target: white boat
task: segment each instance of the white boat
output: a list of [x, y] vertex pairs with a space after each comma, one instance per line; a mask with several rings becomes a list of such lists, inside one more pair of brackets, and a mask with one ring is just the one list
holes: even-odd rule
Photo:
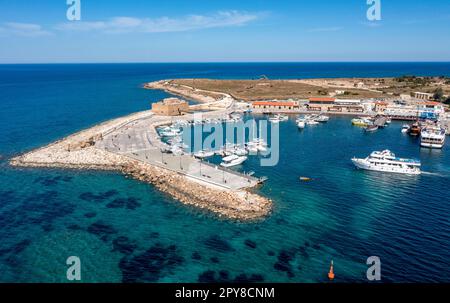
[[305, 121], [301, 120], [299, 121], [297, 121], [297, 125], [299, 129], [304, 129], [306, 124]]
[[308, 125], [317, 125], [320, 123], [314, 120], [307, 120], [306, 123]]
[[257, 144], [253, 142], [248, 142], [246, 145], [246, 150], [250, 153], [254, 154], [258, 153], [258, 151]]
[[180, 131], [178, 131], [174, 129], [170, 129], [172, 130], [167, 130], [160, 132], [160, 135], [163, 137], [175, 137], [180, 135], [183, 133]]
[[281, 121], [288, 121], [289, 120], [289, 116], [285, 115], [280, 115], [279, 117]]
[[216, 151], [215, 150], [215, 154], [223, 157], [233, 155], [233, 153], [229, 150], [221, 149]]
[[421, 146], [423, 147], [440, 149], [443, 148], [445, 142], [446, 136], [446, 130], [437, 125], [429, 125], [422, 129], [421, 134]]
[[278, 117], [274, 116], [275, 117], [270, 117], [268, 120], [272, 123], [279, 123], [281, 121]]
[[410, 128], [411, 127], [407, 124], [404, 124], [402, 127], [401, 132], [404, 133], [408, 133], [408, 132]]
[[232, 155], [223, 158], [221, 164], [220, 162], [220, 166], [225, 167], [229, 167], [236, 166], [241, 164], [247, 160], [247, 158], [246, 156], [242, 156]]
[[278, 123], [282, 121], [286, 121], [290, 119], [289, 118], [287, 115], [283, 115], [277, 114], [269, 118], [269, 121], [273, 123]]
[[314, 119], [315, 121], [324, 123], [329, 121], [330, 118], [328, 116], [324, 115], [319, 115], [318, 117]]
[[262, 139], [255, 139], [247, 143], [246, 144], [246, 150], [249, 152], [254, 154], [260, 152], [266, 152], [267, 150], [267, 143]]
[[244, 156], [248, 155], [249, 151], [244, 148], [234, 147], [236, 148], [232, 151], [233, 153], [234, 154], [238, 156]]
[[201, 151], [194, 153], [194, 157], [199, 159], [203, 159], [208, 158], [214, 156], [214, 151], [209, 151], [201, 150]]
[[253, 140], [253, 144], [254, 143], [256, 148], [259, 152], [263, 152], [267, 151], [267, 146], [268, 146], [266, 142], [262, 138], [258, 138], [258, 139]]
[[388, 150], [380, 151], [376, 151], [372, 152], [368, 157], [363, 159], [359, 158], [353, 158], [351, 159], [354, 165], [358, 168], [366, 170], [385, 172], [398, 173], [416, 175], [422, 174], [420, 168], [421, 162], [413, 159], [409, 159], [397, 158], [394, 153]]

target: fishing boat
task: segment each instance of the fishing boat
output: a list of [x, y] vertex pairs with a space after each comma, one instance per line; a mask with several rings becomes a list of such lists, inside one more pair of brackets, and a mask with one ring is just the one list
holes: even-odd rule
[[363, 159], [361, 158], [352, 158], [351, 160], [356, 167], [360, 169], [375, 171], [385, 172], [406, 174], [415, 175], [421, 174], [420, 168], [421, 164], [419, 160], [409, 159], [397, 158], [394, 153], [388, 150], [382, 151], [376, 151], [372, 152], [369, 156]]
[[203, 159], [208, 158], [214, 156], [214, 151], [210, 151], [202, 150], [201, 151], [194, 153], [194, 157], [199, 159]]
[[419, 136], [421, 132], [421, 128], [419, 123], [417, 122], [413, 124], [412, 124], [409, 129], [409, 135], [414, 136]]
[[370, 120], [369, 120], [366, 118], [355, 118], [351, 120], [352, 124], [355, 126], [366, 127], [370, 124]]
[[420, 143], [422, 147], [439, 149], [443, 148], [445, 142], [446, 136], [446, 131], [438, 125], [426, 125], [421, 132], [421, 143]]
[[301, 121], [297, 121], [297, 125], [299, 129], [304, 129], [306, 124], [307, 123], [303, 120], [299, 120]]
[[247, 158], [246, 156], [242, 156], [232, 155], [223, 158], [221, 164], [220, 162], [220, 166], [225, 167], [229, 167], [236, 166], [241, 164], [247, 160]]

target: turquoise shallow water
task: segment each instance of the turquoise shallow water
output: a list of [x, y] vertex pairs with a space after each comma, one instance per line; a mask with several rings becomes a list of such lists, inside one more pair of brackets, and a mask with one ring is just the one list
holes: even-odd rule
[[[37, 169], [14, 169], [7, 165], [7, 158], [105, 120], [147, 108], [151, 102], [168, 95], [162, 92], [143, 90], [140, 86], [143, 82], [158, 79], [180, 77], [250, 78], [265, 74], [274, 78], [368, 76], [389, 76], [407, 74], [449, 74], [450, 64], [208, 64], [46, 65], [0, 66], [0, 202], [0, 282], [65, 281], [66, 257], [73, 255], [81, 257], [83, 282], [135, 282], [258, 281], [291, 282], [325, 282], [330, 259], [334, 259], [337, 280], [342, 282], [365, 281], [366, 257], [374, 255], [380, 256], [382, 263], [382, 279], [387, 282], [449, 282], [450, 205], [449, 200], [450, 161], [448, 140], [442, 152], [420, 149], [416, 140], [400, 133], [401, 123], [394, 123], [387, 128], [371, 134], [351, 126], [349, 117], [333, 117], [329, 123], [298, 131], [293, 120], [280, 124], [280, 163], [275, 167], [260, 167], [258, 158], [252, 157], [240, 169], [269, 177], [267, 183], [256, 191], [274, 200], [274, 213], [264, 221], [248, 224], [229, 222], [180, 204], [152, 187], [115, 173]], [[351, 156], [365, 156], [372, 151], [389, 148], [400, 156], [421, 158], [425, 174], [414, 177], [356, 171], [350, 161]], [[298, 180], [299, 175], [315, 178], [312, 182], [303, 183]]]

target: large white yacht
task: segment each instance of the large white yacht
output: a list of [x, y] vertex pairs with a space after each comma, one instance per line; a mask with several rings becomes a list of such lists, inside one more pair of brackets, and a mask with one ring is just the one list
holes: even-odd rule
[[429, 125], [422, 129], [421, 134], [421, 146], [424, 147], [431, 148], [435, 148], [439, 149], [443, 147], [445, 142], [446, 136], [445, 129], [444, 129], [437, 125]]
[[352, 161], [357, 168], [368, 170], [386, 172], [398, 173], [416, 175], [421, 174], [420, 168], [421, 164], [419, 160], [409, 159], [397, 158], [394, 153], [388, 150], [382, 151], [375, 151], [371, 153], [369, 157], [363, 159], [359, 158], [353, 158]]

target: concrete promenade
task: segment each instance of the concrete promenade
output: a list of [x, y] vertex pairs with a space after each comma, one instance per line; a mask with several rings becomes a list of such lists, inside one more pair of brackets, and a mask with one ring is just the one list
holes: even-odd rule
[[[218, 166], [203, 162], [189, 155], [176, 156], [172, 154], [163, 153], [161, 150], [168, 147], [160, 138], [155, 127], [172, 123], [172, 117], [152, 116], [139, 119], [116, 128], [104, 135], [101, 141], [97, 141], [95, 147], [110, 152], [126, 156], [133, 159], [164, 168], [185, 176], [199, 183], [217, 188], [232, 190], [239, 190], [255, 186], [261, 181], [254, 177], [230, 170], [225, 170]], [[219, 118], [232, 112], [233, 108], [234, 100], [231, 98], [225, 101], [228, 105], [222, 110], [204, 113], [202, 118]], [[196, 117], [192, 114], [174, 118], [177, 120], [192, 120]]]

